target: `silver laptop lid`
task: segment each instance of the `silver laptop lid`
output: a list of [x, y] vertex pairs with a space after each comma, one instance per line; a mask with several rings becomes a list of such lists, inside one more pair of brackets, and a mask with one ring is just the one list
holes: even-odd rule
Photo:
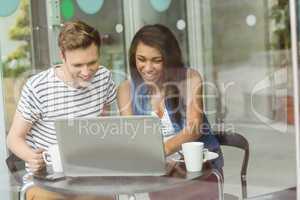
[[60, 153], [65, 176], [157, 176], [165, 174], [165, 159], [163, 141], [161, 131], [159, 118], [152, 116], [115, 116], [111, 117], [89, 118], [65, 119], [56, 120], [55, 125]]

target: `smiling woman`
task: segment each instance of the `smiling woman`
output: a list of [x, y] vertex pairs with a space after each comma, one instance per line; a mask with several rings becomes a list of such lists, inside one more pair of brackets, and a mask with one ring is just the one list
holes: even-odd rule
[[185, 67], [183, 63], [180, 47], [173, 33], [166, 27], [157, 23], [156, 25], [147, 25], [141, 28], [135, 35], [131, 43], [129, 59], [131, 76], [131, 80], [126, 80], [119, 86], [118, 93], [118, 104], [121, 115], [157, 115], [160, 119], [165, 143], [164, 148], [167, 156], [175, 156], [180, 149], [183, 143], [187, 142], [200, 140], [204, 143], [205, 147], [212, 151], [218, 152], [220, 157], [212, 162], [213, 167], [221, 171], [223, 164], [223, 160], [218, 141], [212, 133], [209, 124], [203, 111], [202, 95], [202, 80], [200, 74], [196, 71]]

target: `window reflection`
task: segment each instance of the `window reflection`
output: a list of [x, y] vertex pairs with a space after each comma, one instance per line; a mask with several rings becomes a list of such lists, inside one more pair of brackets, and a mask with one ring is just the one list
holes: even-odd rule
[[20, 1], [21, 0], [8, 0], [10, 1], [1, 0], [0, 3], [1, 4], [0, 11], [0, 15], [1, 17], [5, 17], [11, 15], [15, 12], [19, 5]]
[[60, 5], [61, 11], [62, 16], [66, 21], [72, 19], [74, 16], [74, 5], [72, 0], [62, 0]]
[[[140, 26], [147, 24], [153, 24], [158, 23], [163, 24], [170, 28], [175, 35], [179, 43], [182, 50], [183, 58], [187, 66], [189, 66], [188, 55], [188, 46], [187, 39], [188, 41], [187, 31], [182, 24], [186, 22], [186, 5], [185, 1], [177, 0], [168, 1], [158, 0], [153, 1], [147, 0], [140, 0], [138, 8], [140, 11], [139, 19], [135, 19], [140, 21]], [[179, 23], [179, 28], [178, 26]]]
[[76, 0], [77, 3], [81, 10], [87, 14], [94, 14], [98, 12], [102, 7], [104, 0], [89, 0], [88, 4], [86, 1], [87, 0]]
[[[250, 157], [248, 179], [248, 197], [296, 186], [296, 165], [295, 154], [293, 118], [292, 100], [293, 94], [290, 38], [289, 13], [288, 1], [265, 0], [239, 1], [230, 0], [224, 3], [214, 0], [209, 3], [211, 14], [204, 17], [204, 30], [210, 30], [211, 34], [205, 34], [204, 41], [212, 41], [212, 43], [204, 43], [206, 52], [212, 56], [212, 60], [204, 68], [206, 80], [216, 86], [215, 94], [218, 96], [212, 109], [214, 124], [221, 125], [215, 127], [241, 132], [248, 139], [250, 146]], [[231, 183], [235, 181], [227, 175], [239, 169], [235, 166], [237, 157], [234, 159], [225, 157], [225, 179]], [[281, 171], [285, 165], [285, 175], [283, 180]], [[208, 1], [203, 0], [203, 5], [207, 5]], [[224, 150], [226, 156], [226, 152], [235, 153], [229, 150]], [[277, 146], [284, 146], [284, 151]], [[289, 163], [288, 167], [283, 163]]]
[[150, 0], [150, 2], [152, 6], [155, 10], [159, 12], [163, 12], [167, 10], [168, 9], [170, 5], [172, 0]]
[[0, 25], [1, 29], [1, 38], [2, 56], [1, 60], [3, 65], [4, 86], [6, 122], [6, 127], [9, 129], [16, 106], [20, 89], [21, 89], [22, 85], [21, 81], [23, 76], [31, 69], [31, 34], [29, 20], [29, 0], [22, 0], [19, 8], [16, 13], [12, 15], [1, 19]]

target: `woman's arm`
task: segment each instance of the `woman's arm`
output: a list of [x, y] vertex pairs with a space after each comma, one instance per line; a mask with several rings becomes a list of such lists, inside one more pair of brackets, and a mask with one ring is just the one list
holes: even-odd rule
[[190, 68], [187, 73], [187, 78], [185, 87], [184, 91], [187, 96], [186, 101], [187, 106], [186, 109], [186, 126], [182, 129], [180, 133], [168, 140], [165, 144], [165, 152], [167, 156], [181, 149], [181, 144], [192, 141], [198, 140], [202, 133], [199, 132], [202, 120], [203, 109], [202, 96], [202, 80], [200, 74], [196, 71]]
[[117, 100], [119, 111], [121, 115], [133, 115], [132, 107], [132, 103], [131, 90], [130, 81], [126, 80], [119, 85], [117, 92]]

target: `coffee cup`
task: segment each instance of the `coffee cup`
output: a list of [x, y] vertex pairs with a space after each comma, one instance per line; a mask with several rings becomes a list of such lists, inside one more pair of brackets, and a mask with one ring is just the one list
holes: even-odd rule
[[53, 172], [63, 172], [63, 170], [60, 156], [59, 149], [58, 145], [57, 144], [49, 147], [48, 150], [43, 152], [42, 155], [44, 160], [47, 165], [52, 165]]
[[188, 142], [182, 144], [182, 149], [184, 157], [184, 159], [187, 171], [192, 172], [200, 171], [202, 170], [203, 162], [206, 162], [208, 153], [207, 155], [208, 150], [205, 148], [204, 147], [204, 143], [202, 142]]

